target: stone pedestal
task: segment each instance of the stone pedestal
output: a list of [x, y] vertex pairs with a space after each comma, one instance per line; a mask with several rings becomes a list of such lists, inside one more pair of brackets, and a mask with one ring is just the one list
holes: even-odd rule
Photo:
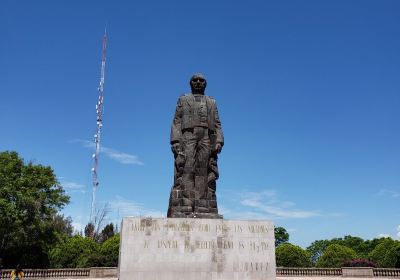
[[248, 279], [257, 280], [275, 280], [276, 270], [275, 258], [274, 227], [272, 221], [243, 221], [216, 219], [164, 218], [141, 218], [129, 217], [122, 220], [119, 266], [119, 280], [244, 280]]
[[374, 272], [372, 267], [342, 267], [342, 277], [352, 277], [369, 278], [373, 278], [374, 276]]

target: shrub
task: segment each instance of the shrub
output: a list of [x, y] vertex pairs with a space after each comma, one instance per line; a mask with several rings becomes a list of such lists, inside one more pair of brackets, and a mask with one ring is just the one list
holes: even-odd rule
[[105, 257], [104, 261], [102, 265], [110, 267], [114, 266], [118, 266], [120, 238], [119, 234], [117, 234], [112, 237], [107, 239], [102, 245], [100, 249], [100, 255], [104, 257]]
[[365, 259], [352, 259], [354, 260], [344, 262], [343, 267], [376, 267], [376, 264], [373, 262], [369, 260]]
[[323, 254], [320, 258], [317, 263], [317, 267], [338, 268], [342, 267], [342, 266], [345, 262], [356, 258], [357, 257], [356, 252], [352, 249], [345, 246], [340, 245], [336, 244], [331, 244], [333, 245], [329, 245]]
[[89, 267], [91, 263], [88, 263], [89, 257], [94, 254], [97, 254], [99, 250], [99, 246], [93, 239], [80, 236], [79, 234], [68, 239], [65, 243], [61, 243], [51, 250], [49, 255], [50, 259], [50, 263], [51, 267], [56, 268], [68, 268], [85, 267]]
[[298, 246], [290, 244], [291, 243], [286, 243], [279, 245], [276, 249], [276, 258], [277, 266], [290, 267], [307, 267], [311, 266], [311, 262], [309, 253], [305, 250]]

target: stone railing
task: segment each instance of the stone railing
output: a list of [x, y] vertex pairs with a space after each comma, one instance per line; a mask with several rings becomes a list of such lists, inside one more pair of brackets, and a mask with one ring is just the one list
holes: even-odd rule
[[[72, 268], [70, 269], [23, 269], [24, 274], [24, 278], [34, 279], [53, 278], [89, 278], [91, 269], [89, 268]], [[10, 279], [11, 271], [13, 271], [9, 269], [0, 271], [0, 279]]]
[[373, 269], [374, 277], [391, 277], [400, 278], [400, 269], [382, 268], [375, 268]]
[[341, 276], [342, 272], [341, 268], [293, 268], [281, 267], [277, 267], [276, 271], [276, 275], [279, 276]]
[[[348, 277], [377, 278], [381, 277], [400, 278], [400, 269], [382, 268], [296, 268], [278, 267], [276, 270], [276, 276], [297, 276], [310, 277], [317, 276], [322, 277], [337, 276]], [[65, 278], [118, 278], [118, 269], [115, 267], [101, 267], [99, 268], [83, 268], [61, 269], [24, 269], [24, 279]], [[0, 271], [0, 279], [10, 279], [11, 269], [8, 269]]]
[[277, 276], [303, 276], [307, 277], [318, 276], [339, 276], [346, 277], [371, 278], [375, 277], [376, 278], [381, 277], [400, 278], [400, 269], [386, 268], [366, 268], [362, 267], [358, 268], [357, 267], [329, 268], [296, 268], [278, 267], [276, 273]]

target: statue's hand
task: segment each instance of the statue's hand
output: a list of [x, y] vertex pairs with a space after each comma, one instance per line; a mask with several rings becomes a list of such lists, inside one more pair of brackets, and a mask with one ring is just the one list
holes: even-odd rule
[[175, 143], [171, 145], [171, 149], [174, 154], [175, 155], [179, 153], [180, 148], [180, 144], [179, 143]]
[[219, 153], [220, 153], [222, 149], [222, 145], [219, 143], [217, 143], [215, 147], [216, 152]]

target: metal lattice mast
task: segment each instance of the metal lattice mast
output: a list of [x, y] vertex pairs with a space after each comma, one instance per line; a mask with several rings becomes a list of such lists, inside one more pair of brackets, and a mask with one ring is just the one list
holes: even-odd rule
[[103, 35], [102, 48], [102, 55], [101, 70], [100, 81], [98, 89], [99, 94], [98, 101], [96, 105], [97, 126], [95, 136], [94, 134], [95, 151], [93, 155], [94, 163], [93, 161], [92, 176], [93, 184], [92, 196], [91, 211], [90, 220], [94, 225], [95, 217], [95, 206], [96, 190], [99, 185], [98, 178], [98, 170], [100, 147], [101, 129], [103, 125], [102, 120], [103, 122], [103, 108], [104, 86], [105, 69], [106, 59], [106, 55], [107, 39], [106, 30]]

